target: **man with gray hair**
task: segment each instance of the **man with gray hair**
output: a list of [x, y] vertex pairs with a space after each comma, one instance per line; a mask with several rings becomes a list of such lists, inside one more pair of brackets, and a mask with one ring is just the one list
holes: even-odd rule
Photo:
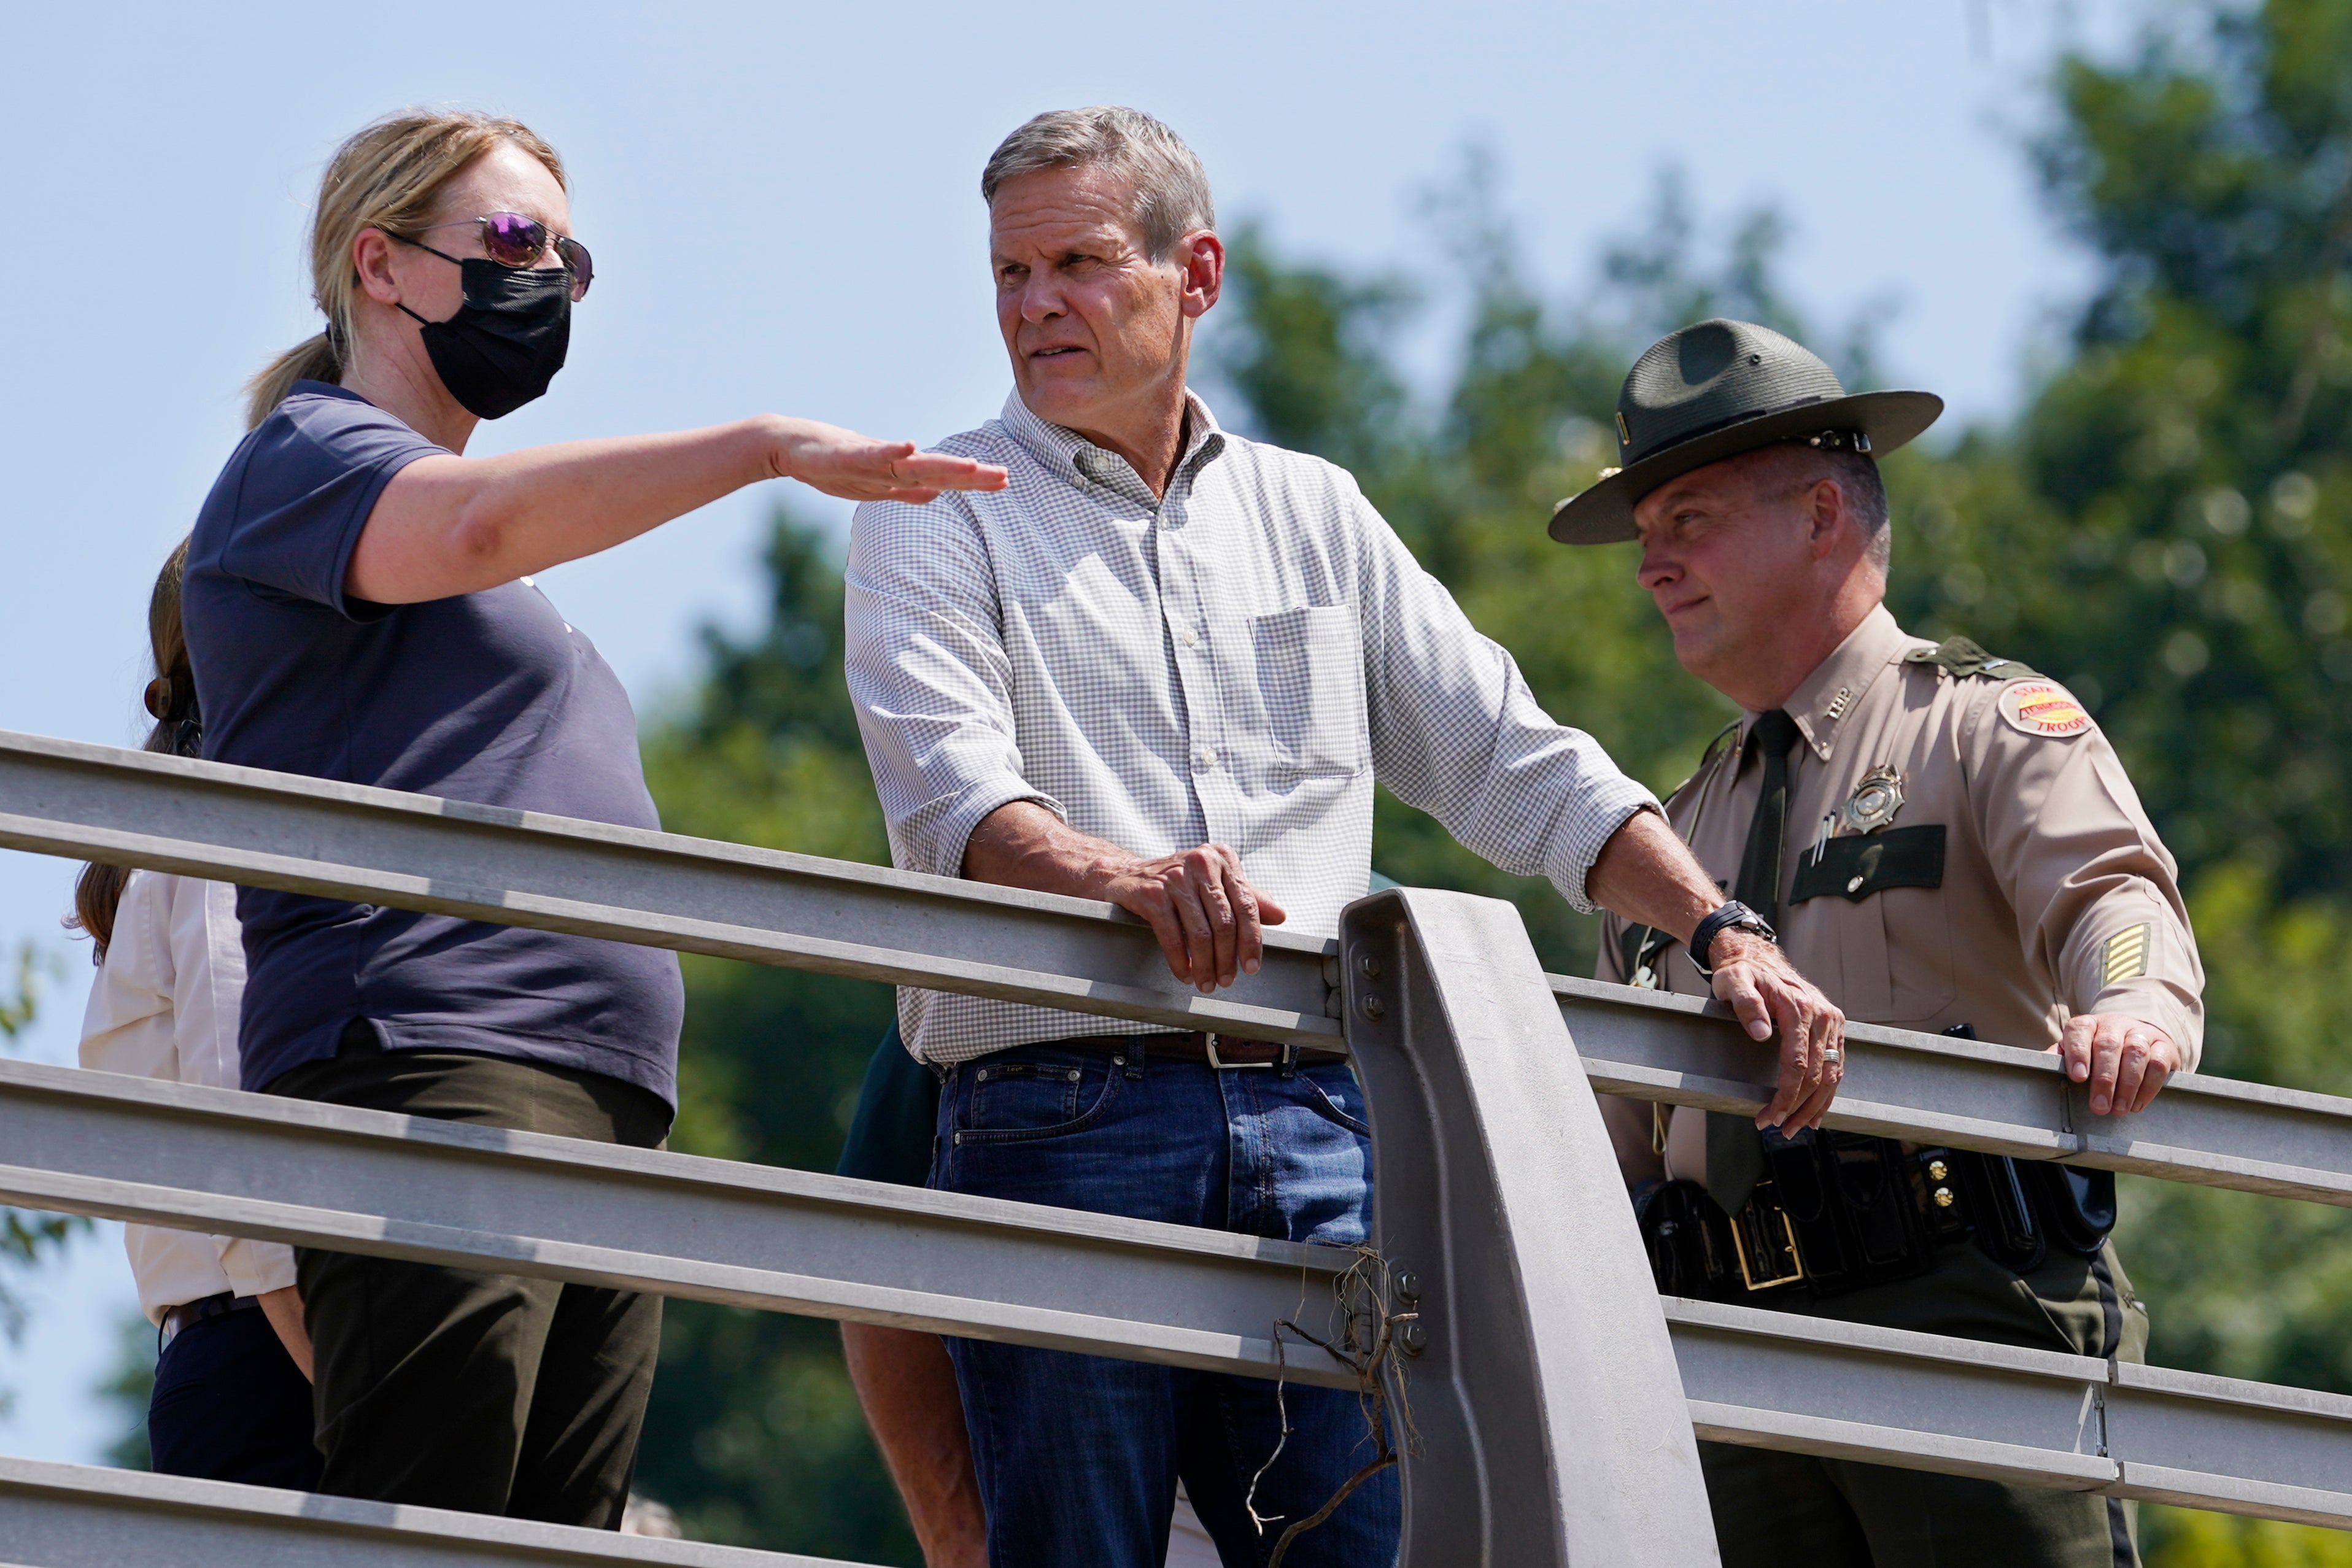
[[[1667, 827], [1652, 795], [1538, 706], [1507, 652], [1480, 636], [1339, 468], [1226, 433], [1184, 382], [1193, 324], [1217, 302], [1224, 261], [1200, 162], [1167, 126], [1130, 109], [1099, 108], [1040, 115], [1004, 141], [982, 173], [999, 320], [1016, 384], [999, 418], [940, 446], [1008, 466], [1003, 493], [859, 508], [847, 568], [847, 676], [899, 867], [1113, 902], [1150, 924], [1174, 975], [1207, 993], [1257, 967], [1265, 922], [1333, 933], [1342, 907], [1367, 889], [1375, 779], [1503, 869], [1546, 875], [1579, 908], [1601, 904], [1686, 941], [1756, 1040], [1780, 1036], [1780, 1082], [1759, 1124], [1815, 1125], [1839, 1079], [1843, 1015], [1790, 967], [1759, 918], [1724, 897]], [[1337, 1246], [1369, 1240], [1370, 1152], [1362, 1096], [1339, 1053], [1147, 1027], [1110, 1035], [1096, 1017], [906, 988], [898, 996], [904, 1039], [941, 1080], [929, 1184], [944, 1189]], [[1292, 1568], [1362, 1568], [1393, 1561], [1401, 1525], [1395, 1471], [1359, 1475], [1373, 1450], [1351, 1394], [976, 1341], [950, 1342], [992, 1563], [1003, 1568], [1157, 1568], [1180, 1479], [1227, 1564], [1265, 1563], [1284, 1533], [1337, 1503], [1286, 1549]]]
[[[2142, 1111], [2200, 1049], [2202, 971], [2174, 864], [2088, 708], [2055, 682], [1961, 637], [1938, 643], [1907, 634], [1886, 610], [1889, 509], [1875, 460], [1923, 433], [1943, 406], [1926, 392], [1848, 392], [1819, 357], [1778, 331], [1741, 320], [1694, 322], [1652, 345], [1626, 376], [1615, 415], [1620, 460], [1554, 514], [1552, 538], [1580, 546], [1638, 542], [1637, 582], [1654, 598], [1684, 667], [1742, 709], [1665, 808], [1704, 865], [1768, 919], [1857, 1020], [2057, 1052], [2091, 1116]], [[1662, 1291], [1798, 1314], [2126, 1362], [2144, 1361], [2147, 1320], [2108, 1235], [2117, 1215], [2112, 1174], [1844, 1131], [1769, 1136], [1730, 1116], [1603, 1097]], [[2131, 1521], [2118, 1499], [1704, 1441], [1699, 1448], [1725, 1568], [1907, 1568], [1929, 1563], [2135, 1568]], [[1706, 983], [1667, 933], [1604, 921], [1599, 977], [1695, 996]]]

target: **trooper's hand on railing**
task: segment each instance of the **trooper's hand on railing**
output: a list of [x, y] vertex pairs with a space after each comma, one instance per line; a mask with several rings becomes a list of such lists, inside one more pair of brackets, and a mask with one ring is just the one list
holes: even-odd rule
[[1844, 1014], [1816, 987], [1799, 973], [1778, 945], [1754, 933], [1733, 928], [1719, 933], [1713, 943], [1714, 994], [1732, 1009], [1753, 1038], [1763, 1040], [1777, 1030], [1780, 1058], [1775, 1094], [1756, 1119], [1759, 1128], [1778, 1126], [1785, 1134], [1821, 1124], [1842, 1079]]
[[2183, 1059], [2179, 1047], [2163, 1030], [2140, 1019], [2116, 1014], [2084, 1014], [2070, 1019], [2053, 1051], [2062, 1055], [2069, 1081], [2087, 1084], [2088, 1109], [2095, 1115], [2136, 1113], [2147, 1108], [2174, 1072], [2182, 1070]]

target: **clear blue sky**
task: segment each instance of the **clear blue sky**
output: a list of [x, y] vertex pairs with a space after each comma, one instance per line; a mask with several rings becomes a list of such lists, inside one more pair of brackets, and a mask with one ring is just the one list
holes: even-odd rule
[[[562, 6], [16, 6], [0, 63], [0, 201], [11, 242], [0, 248], [1, 500], [0, 727], [125, 744], [136, 740], [145, 591], [238, 436], [238, 386], [271, 353], [315, 329], [301, 256], [306, 210], [324, 155], [362, 121], [403, 104], [455, 102], [517, 114], [551, 139], [572, 163], [576, 231], [595, 249], [599, 277], [552, 394], [478, 436], [478, 453], [573, 436], [700, 424], [771, 408], [929, 440], [988, 418], [1009, 385], [990, 312], [976, 171], [999, 137], [1037, 110], [1112, 99], [1152, 110], [1189, 138], [1207, 162], [1224, 221], [1259, 217], [1284, 248], [1355, 269], [1442, 271], [1413, 202], [1477, 140], [1500, 155], [1505, 199], [1545, 285], [1570, 300], [1601, 242], [1638, 224], [1661, 165], [1680, 164], [1705, 214], [1775, 201], [1795, 224], [1786, 271], [1801, 302], [1826, 320], [1882, 297], [1900, 303], [1882, 346], [1889, 377], [1946, 392], [1964, 416], [1995, 418], [2014, 403], [2029, 348], [2083, 279], [2081, 261], [2042, 215], [2021, 146], [2044, 112], [2037, 86], [2056, 47], [2117, 37], [2122, 0], [2067, 7], [2006, 0], [1769, 6], [1711, 0], [1670, 5], [1291, 3], [993, 9], [940, 4], [625, 5], [582, 0]], [[775, 488], [743, 494], [541, 582], [604, 651], [645, 711], [691, 677], [696, 626], [751, 615], [760, 586], [751, 549]], [[29, 1287], [37, 1311], [24, 1343], [0, 1347], [2, 1452], [89, 1460], [111, 1429], [89, 1391], [110, 1362], [131, 1285], [111, 1236]], [[68, 1059], [87, 979], [82, 954], [56, 933], [72, 867], [0, 851], [0, 941], [35, 936], [70, 961], [31, 1048]]]

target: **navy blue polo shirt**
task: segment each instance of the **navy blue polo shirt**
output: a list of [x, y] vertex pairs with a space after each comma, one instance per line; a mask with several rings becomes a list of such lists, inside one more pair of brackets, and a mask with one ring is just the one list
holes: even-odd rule
[[[622, 685], [586, 637], [571, 628], [541, 591], [523, 581], [427, 602], [390, 607], [348, 597], [343, 587], [351, 554], [381, 490], [405, 464], [442, 449], [352, 392], [305, 381], [238, 447], [206, 498], [193, 531], [183, 613], [198, 689], [207, 759], [647, 829], [660, 825], [643, 778], [633, 711]], [[370, 1019], [386, 1049], [461, 1049], [596, 1071], [647, 1089], [672, 1103], [684, 996], [677, 956], [667, 950], [260, 889], [240, 888], [237, 905], [249, 971], [240, 1027], [243, 1086], [258, 1090], [296, 1065], [331, 1055], [349, 1020]]]

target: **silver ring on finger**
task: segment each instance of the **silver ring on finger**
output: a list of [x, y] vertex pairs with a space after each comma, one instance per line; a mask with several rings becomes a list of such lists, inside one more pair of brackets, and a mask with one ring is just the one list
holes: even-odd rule
[[1843, 1050], [1837, 1047], [1826, 1047], [1822, 1051], [1823, 1065], [1833, 1066], [1843, 1065]]

